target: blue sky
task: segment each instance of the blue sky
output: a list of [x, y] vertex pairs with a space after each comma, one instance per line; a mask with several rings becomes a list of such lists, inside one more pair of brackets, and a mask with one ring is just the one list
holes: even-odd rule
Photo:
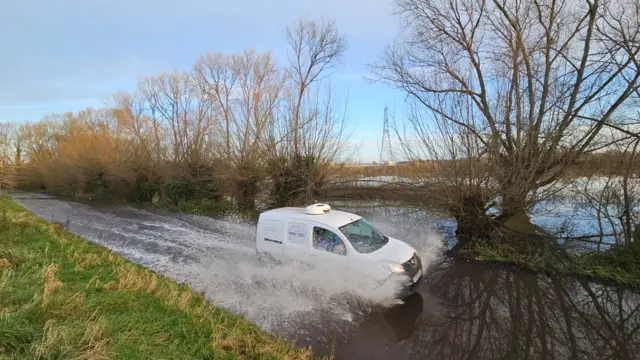
[[62, 0], [54, 1], [18, 0], [5, 2], [0, 17], [0, 54], [0, 121], [35, 121], [52, 112], [77, 111], [89, 106], [100, 107], [114, 91], [134, 89], [138, 77], [178, 68], [190, 69], [196, 58], [206, 51], [236, 52], [251, 47], [260, 50], [270, 50], [283, 63], [286, 59], [285, 27], [295, 23], [300, 16], [316, 19], [323, 17], [335, 20], [340, 31], [345, 34], [348, 44], [343, 65], [333, 78], [334, 88], [349, 99], [349, 123], [355, 130], [354, 140], [364, 143], [359, 155], [363, 162], [378, 159], [377, 144], [381, 137], [384, 104], [388, 104], [399, 117], [403, 96], [382, 84], [371, 84], [363, 78], [368, 75], [368, 65], [379, 59], [385, 46], [399, 33], [398, 19], [393, 13], [392, 0], [239, 0], [226, 2], [198, 0], [93, 0]]

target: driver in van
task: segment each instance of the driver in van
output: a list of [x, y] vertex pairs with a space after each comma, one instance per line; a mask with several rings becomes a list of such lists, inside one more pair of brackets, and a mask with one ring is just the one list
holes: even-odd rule
[[316, 241], [320, 248], [333, 253], [339, 254], [343, 254], [346, 250], [345, 246], [341, 239], [334, 233], [328, 230], [324, 229], [317, 229], [320, 234], [316, 233], [316, 240], [319, 236], [319, 241]]

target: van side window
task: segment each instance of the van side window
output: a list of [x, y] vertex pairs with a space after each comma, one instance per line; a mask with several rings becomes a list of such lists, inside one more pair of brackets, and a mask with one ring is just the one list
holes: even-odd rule
[[320, 227], [314, 227], [313, 232], [313, 247], [318, 250], [328, 251], [340, 255], [346, 255], [346, 247], [342, 240], [338, 235], [331, 231]]

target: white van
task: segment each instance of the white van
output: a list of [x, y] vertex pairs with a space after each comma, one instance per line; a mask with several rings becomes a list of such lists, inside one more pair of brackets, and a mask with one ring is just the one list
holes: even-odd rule
[[360, 216], [349, 212], [334, 210], [327, 204], [319, 203], [303, 208], [280, 208], [263, 212], [259, 217], [256, 235], [256, 252], [261, 257], [270, 257], [280, 260], [292, 260], [307, 263], [327, 263], [371, 277], [381, 283], [395, 276], [405, 276], [407, 281], [403, 281], [407, 286], [399, 296], [404, 297], [412, 293], [415, 286], [422, 278], [423, 271], [421, 261], [414, 247], [402, 241], [386, 236]]

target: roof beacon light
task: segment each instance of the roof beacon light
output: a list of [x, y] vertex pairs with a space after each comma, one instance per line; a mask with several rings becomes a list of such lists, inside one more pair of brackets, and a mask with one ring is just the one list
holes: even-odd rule
[[327, 204], [321, 203], [317, 203], [306, 207], [305, 213], [311, 215], [321, 215], [330, 211], [331, 211], [331, 207]]

